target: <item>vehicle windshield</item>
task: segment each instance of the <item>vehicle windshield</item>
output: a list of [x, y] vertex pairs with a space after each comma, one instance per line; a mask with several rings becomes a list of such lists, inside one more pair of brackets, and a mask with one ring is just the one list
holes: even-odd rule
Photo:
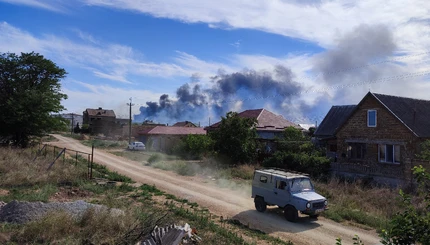
[[290, 190], [293, 192], [313, 191], [313, 186], [310, 180], [311, 179], [303, 178], [299, 178], [295, 179], [292, 179], [290, 183]]

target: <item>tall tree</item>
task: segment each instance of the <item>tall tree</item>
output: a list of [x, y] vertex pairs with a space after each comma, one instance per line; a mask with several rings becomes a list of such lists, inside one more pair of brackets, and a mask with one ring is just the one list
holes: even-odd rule
[[228, 112], [225, 117], [222, 118], [218, 129], [210, 133], [210, 137], [214, 140], [214, 149], [221, 155], [229, 158], [234, 163], [244, 163], [249, 162], [255, 159], [257, 152], [257, 146], [256, 137], [257, 135], [255, 127], [257, 123], [256, 119], [252, 118], [240, 118], [236, 112]]
[[59, 127], [62, 123], [61, 117], [53, 117], [51, 113], [57, 113], [65, 109], [61, 104], [62, 99], [67, 99], [67, 95], [61, 93], [61, 87], [60, 80], [65, 77], [66, 71], [58, 66], [53, 62], [36, 53], [32, 52], [19, 55], [11, 53], [0, 53], [0, 136], [9, 137], [15, 145], [19, 145], [25, 147], [28, 143], [31, 136], [39, 136], [51, 130]]

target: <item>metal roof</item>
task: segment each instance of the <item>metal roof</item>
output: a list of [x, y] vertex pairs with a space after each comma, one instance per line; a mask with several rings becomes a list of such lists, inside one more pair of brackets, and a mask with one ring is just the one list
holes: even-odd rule
[[334, 136], [338, 128], [342, 126], [345, 122], [352, 114], [353, 113], [355, 108], [356, 108], [356, 105], [344, 105], [340, 106], [332, 106], [331, 108], [321, 123], [317, 128], [314, 134], [317, 137], [323, 137], [321, 138]]

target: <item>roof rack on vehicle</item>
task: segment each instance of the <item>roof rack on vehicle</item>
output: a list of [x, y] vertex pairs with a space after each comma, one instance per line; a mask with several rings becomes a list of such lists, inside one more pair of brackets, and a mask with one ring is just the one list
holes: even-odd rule
[[256, 169], [257, 170], [263, 170], [261, 171], [268, 170], [274, 170], [281, 171], [293, 174], [308, 176], [309, 176], [309, 174], [296, 171], [292, 170], [285, 169], [274, 167], [266, 167], [268, 168], [264, 168]]

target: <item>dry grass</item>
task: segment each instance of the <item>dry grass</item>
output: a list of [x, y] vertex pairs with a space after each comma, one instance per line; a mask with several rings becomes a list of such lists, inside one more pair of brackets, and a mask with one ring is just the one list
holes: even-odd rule
[[34, 162], [35, 152], [29, 149], [16, 149], [0, 148], [0, 186], [17, 187], [25, 185], [29, 186], [33, 185], [58, 184], [68, 182], [72, 182], [77, 179], [81, 178], [86, 175], [85, 167], [77, 166], [71, 161], [67, 161], [64, 163], [60, 158], [49, 171], [47, 169], [50, 163], [52, 163], [52, 157], [38, 157]]
[[46, 215], [42, 219], [25, 224], [22, 228], [11, 235], [11, 241], [21, 244], [33, 243], [36, 242], [42, 244], [101, 244], [132, 244], [147, 235], [155, 225], [160, 223], [161, 214], [146, 215], [144, 216], [137, 214], [139, 211], [136, 207], [121, 217], [112, 216], [109, 210], [97, 211], [93, 209], [89, 209], [81, 218], [77, 219], [64, 212], [53, 212]]
[[363, 186], [360, 182], [351, 183], [333, 178], [328, 183], [320, 182], [314, 182], [318, 192], [329, 199], [329, 210], [324, 215], [336, 221], [350, 220], [379, 229], [381, 229], [385, 227], [389, 219], [396, 213], [401, 210], [401, 204], [399, 200], [399, 189], [393, 189], [378, 187], [372, 188]]

